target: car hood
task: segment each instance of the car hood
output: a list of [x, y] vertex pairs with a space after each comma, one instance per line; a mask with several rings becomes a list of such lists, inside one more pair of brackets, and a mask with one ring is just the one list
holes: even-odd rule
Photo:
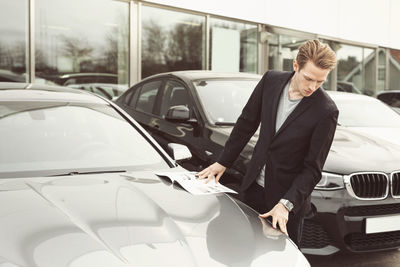
[[348, 174], [356, 172], [369, 171], [380, 171], [388, 173], [400, 169], [400, 146], [361, 132], [354, 129], [338, 126], [335, 135], [331, 149], [323, 169], [325, 171], [342, 174]]
[[356, 132], [362, 133], [368, 136], [369, 136], [382, 139], [400, 146], [400, 127], [348, 127], [351, 129], [355, 131]]
[[[324, 171], [342, 174], [348, 174], [356, 172], [371, 171], [380, 171], [389, 173], [400, 169], [400, 146], [392, 142], [388, 142], [387, 140], [397, 140], [400, 144], [400, 129], [396, 128], [392, 128], [385, 130], [377, 128], [367, 128], [362, 131], [358, 128], [353, 128], [338, 126], [336, 130], [335, 135], [330, 152], [323, 168]], [[258, 138], [258, 132], [255, 133], [242, 153], [250, 159], [254, 147]], [[215, 130], [217, 133], [225, 136], [226, 140], [234, 127], [220, 127]], [[377, 137], [377, 133], [381, 133], [381, 137]], [[374, 136], [371, 129], [375, 129]], [[386, 141], [383, 137], [387, 136]]]
[[36, 178], [4, 179], [0, 180], [0, 263], [9, 266], [69, 266], [73, 267], [90, 266], [231, 266], [262, 266], [273, 263], [283, 266], [309, 266], [307, 261], [288, 238], [259, 219], [256, 214], [247, 207], [224, 194], [201, 196], [193, 196], [174, 184], [160, 178], [149, 172], [133, 172], [121, 174], [97, 174]]

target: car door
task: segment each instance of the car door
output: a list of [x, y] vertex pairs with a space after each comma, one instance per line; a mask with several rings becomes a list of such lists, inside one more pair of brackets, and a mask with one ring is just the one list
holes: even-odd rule
[[[206, 159], [201, 145], [202, 141], [202, 126], [191, 94], [188, 88], [183, 82], [173, 79], [167, 79], [163, 88], [163, 92], [160, 95], [160, 105], [159, 113], [160, 117], [159, 124], [160, 135], [156, 137], [158, 142], [164, 147], [167, 147], [167, 143], [178, 143], [186, 145], [190, 150], [192, 154], [192, 158], [189, 162], [183, 163], [183, 166], [189, 169], [197, 170], [202, 168]], [[169, 109], [174, 106], [186, 106], [189, 110], [190, 116], [190, 120], [185, 122], [179, 122], [166, 120], [166, 116]]]

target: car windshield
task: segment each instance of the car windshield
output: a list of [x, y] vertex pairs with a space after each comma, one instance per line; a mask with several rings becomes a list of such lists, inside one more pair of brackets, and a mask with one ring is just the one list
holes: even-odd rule
[[243, 79], [239, 80], [231, 79], [217, 79], [213, 80], [204, 80], [195, 82], [194, 84], [196, 88], [202, 105], [208, 119], [212, 123], [218, 124], [231, 123], [235, 123], [247, 101], [259, 80], [254, 79], [248, 80]]
[[339, 114], [338, 123], [343, 126], [352, 127], [400, 127], [400, 116], [394, 111], [389, 107], [377, 100], [373, 99], [359, 99], [333, 98], [339, 110]]
[[0, 178], [59, 175], [71, 173], [136, 170], [164, 167], [168, 167], [167, 163], [133, 126], [116, 112], [111, 106], [103, 104], [82, 103], [14, 101], [0, 102]]

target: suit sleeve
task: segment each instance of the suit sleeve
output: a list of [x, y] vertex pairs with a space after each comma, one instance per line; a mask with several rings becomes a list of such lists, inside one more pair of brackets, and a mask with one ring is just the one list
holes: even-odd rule
[[228, 168], [231, 167], [244, 147], [253, 135], [257, 129], [260, 123], [261, 114], [261, 110], [263, 91], [268, 72], [264, 74], [264, 75], [253, 91], [247, 103], [243, 109], [241, 114], [237, 120], [233, 129], [228, 139], [222, 152], [217, 161], [219, 163]]
[[323, 119], [319, 122], [314, 130], [312, 135], [308, 153], [304, 161], [304, 165], [303, 169], [297, 177], [296, 176], [292, 185], [284, 196], [283, 198], [291, 201], [294, 205], [292, 212], [295, 213], [301, 208], [305, 201], [311, 194], [314, 188], [321, 178], [321, 172], [329, 152], [334, 136], [337, 124], [338, 110], [331, 112]]

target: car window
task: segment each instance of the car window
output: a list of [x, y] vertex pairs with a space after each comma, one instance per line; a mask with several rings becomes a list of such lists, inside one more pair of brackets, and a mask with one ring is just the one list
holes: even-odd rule
[[378, 100], [374, 99], [356, 99], [337, 97], [332, 97], [338, 107], [339, 111], [338, 123], [343, 126], [354, 127], [400, 127], [400, 116], [393, 110]]
[[123, 118], [110, 106], [105, 104], [54, 102], [13, 101], [5, 102], [0, 102], [0, 177], [22, 177], [24, 172], [31, 176], [33, 172], [38, 174], [34, 176], [46, 176], [50, 173], [81, 172], [85, 170], [137, 170], [150, 169], [155, 167], [168, 168], [167, 164], [161, 156], [141, 134], [127, 121]]
[[136, 90], [134, 89], [130, 90], [129, 88], [129, 91], [125, 94], [123, 95], [123, 99], [122, 99], [124, 104], [127, 105], [129, 105], [129, 103], [133, 94]]
[[393, 107], [400, 107], [400, 93], [383, 93], [379, 95], [378, 94], [377, 98], [389, 105]]
[[128, 105], [133, 109], [135, 109], [139, 94], [141, 90], [141, 87], [137, 87], [132, 90], [133, 95], [132, 95], [130, 100], [129, 101]]
[[203, 80], [195, 82], [195, 86], [200, 99], [201, 104], [209, 121], [212, 123], [235, 123], [250, 96], [258, 82], [258, 80], [245, 80], [223, 79], [219, 79], [215, 80]]
[[174, 81], [167, 81], [164, 91], [162, 99], [160, 114], [163, 118], [165, 117], [169, 108], [173, 106], [183, 105], [189, 108], [191, 115], [193, 109], [191, 103], [190, 105], [190, 100], [189, 93], [187, 89], [184, 85], [178, 82]]
[[152, 113], [158, 91], [160, 87], [161, 83], [161, 81], [153, 81], [145, 84], [142, 87], [139, 94], [136, 105], [136, 110], [148, 113]]
[[123, 100], [125, 105], [129, 105], [131, 99], [133, 94], [134, 94], [135, 91], [139, 91], [137, 90], [131, 90], [125, 95]]

